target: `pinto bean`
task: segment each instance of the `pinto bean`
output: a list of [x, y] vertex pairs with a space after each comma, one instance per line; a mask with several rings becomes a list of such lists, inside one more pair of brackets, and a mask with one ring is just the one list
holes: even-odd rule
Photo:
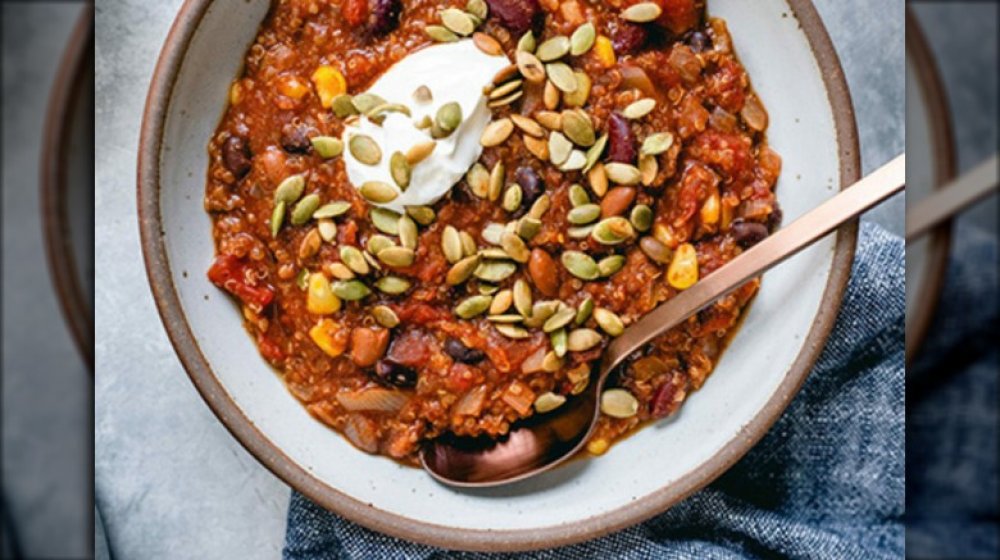
[[535, 286], [541, 293], [547, 297], [555, 297], [558, 292], [559, 283], [556, 262], [544, 249], [538, 248], [534, 248], [530, 255], [528, 265], [529, 274]]
[[366, 328], [360, 327], [353, 329], [351, 336], [351, 357], [355, 364], [362, 367], [369, 367], [373, 365], [384, 355], [389, 343], [390, 334], [388, 329], [380, 328]]
[[623, 215], [635, 200], [637, 195], [635, 187], [615, 187], [609, 191], [601, 201], [600, 205], [602, 218]]

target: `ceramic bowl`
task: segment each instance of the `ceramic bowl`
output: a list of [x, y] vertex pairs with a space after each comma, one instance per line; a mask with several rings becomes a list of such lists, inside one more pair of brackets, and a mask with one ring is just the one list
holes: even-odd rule
[[[239, 73], [243, 56], [269, 6], [269, 1], [223, 2], [188, 0], [181, 10], [162, 51], [149, 92], [139, 148], [139, 207], [143, 248], [152, 290], [168, 333], [193, 382], [216, 415], [259, 461], [296, 489], [328, 509], [372, 529], [416, 541], [452, 548], [483, 550], [521, 550], [562, 545], [594, 538], [652, 517], [715, 479], [762, 437], [792, 399], [822, 349], [837, 313], [853, 256], [857, 225], [846, 227], [768, 273], [742, 327], [709, 380], [672, 419], [643, 429], [598, 459], [574, 461], [554, 471], [519, 484], [486, 490], [459, 490], [438, 484], [423, 472], [356, 450], [343, 438], [309, 416], [260, 357], [233, 303], [205, 279], [214, 252], [209, 219], [202, 206], [207, 164], [206, 144], [224, 110], [229, 83]], [[710, 0], [709, 12], [727, 19], [736, 48], [770, 114], [770, 140], [785, 162], [777, 193], [787, 221], [793, 220], [859, 178], [858, 143], [849, 93], [833, 47], [812, 4], [802, 0]]]

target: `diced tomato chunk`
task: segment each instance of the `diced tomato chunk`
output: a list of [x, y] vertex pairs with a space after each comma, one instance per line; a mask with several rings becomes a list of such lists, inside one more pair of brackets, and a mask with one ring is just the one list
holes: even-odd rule
[[285, 354], [281, 347], [274, 341], [265, 334], [258, 335], [258, 344], [261, 355], [269, 362], [273, 364], [279, 364], [284, 360]]
[[342, 13], [346, 22], [353, 27], [359, 26], [365, 23], [368, 18], [369, 12], [368, 0], [345, 0], [342, 7]]
[[261, 310], [273, 301], [275, 290], [271, 285], [253, 286], [248, 283], [246, 273], [248, 266], [244, 261], [232, 255], [223, 254], [217, 256], [208, 272], [208, 278], [212, 283], [234, 295], [244, 303]]

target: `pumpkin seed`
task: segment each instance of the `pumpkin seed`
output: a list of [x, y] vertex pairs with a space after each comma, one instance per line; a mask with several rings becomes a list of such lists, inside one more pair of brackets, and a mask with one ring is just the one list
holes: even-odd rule
[[434, 123], [432, 117], [429, 115], [424, 115], [423, 117], [414, 123], [415, 128], [422, 130], [426, 130], [432, 128]]
[[641, 176], [640, 170], [634, 166], [617, 162], [611, 162], [604, 165], [607, 176], [609, 180], [620, 185], [634, 185], [640, 182]]
[[364, 258], [361, 251], [355, 247], [347, 245], [340, 247], [340, 257], [342, 262], [354, 272], [360, 275], [365, 275], [369, 274], [370, 270], [368, 263]]
[[437, 42], [445, 43], [458, 41], [459, 37], [450, 30], [443, 26], [433, 25], [427, 25], [424, 30], [428, 37]]
[[[604, 164], [598, 163], [588, 170], [588, 181], [593, 192], [599, 197], [603, 197], [606, 193], [608, 189], [608, 181]], [[588, 162], [590, 159], [590, 155], [594, 152], [594, 148], [600, 145], [603, 150], [603, 142], [599, 139], [597, 143], [588, 152]], [[604, 135], [601, 139], [606, 139], [608, 135]]]
[[[372, 268], [376, 271], [381, 271], [382, 267], [376, 257], [367, 251], [362, 253], [365, 260], [369, 265]], [[394, 246], [393, 243], [390, 247]]]
[[561, 328], [550, 333], [550, 342], [556, 355], [559, 357], [565, 356], [567, 349], [567, 342], [568, 336], [565, 328]]
[[531, 153], [540, 160], [545, 161], [549, 160], [549, 153], [547, 140], [544, 138], [536, 138], [525, 134], [522, 139], [526, 148]]
[[630, 221], [634, 228], [639, 231], [642, 232], [648, 231], [652, 225], [653, 217], [653, 211], [649, 206], [642, 204], [638, 204], [632, 210], [630, 216]]
[[389, 329], [396, 327], [400, 322], [399, 318], [391, 308], [385, 305], [377, 305], [372, 310], [372, 315], [373, 317], [379, 325]]
[[313, 217], [317, 219], [333, 218], [345, 214], [351, 207], [351, 203], [344, 201], [335, 201], [322, 206], [314, 212]]
[[461, 107], [457, 102], [448, 102], [441, 106], [438, 110], [435, 117], [435, 124], [443, 130], [450, 132], [458, 128], [462, 121], [463, 117]]
[[526, 330], [517, 326], [509, 324], [495, 324], [494, 326], [498, 332], [509, 338], [516, 339], [521, 339], [529, 337], [530, 333]]
[[355, 278], [355, 274], [347, 266], [340, 262], [336, 262], [323, 266], [336, 278], [342, 280], [349, 280]]
[[432, 92], [428, 86], [424, 85], [420, 85], [413, 91], [412, 97], [414, 101], [420, 104], [427, 104], [433, 101], [433, 96]]
[[535, 54], [538, 59], [544, 62], [550, 62], [563, 57], [570, 51], [570, 40], [567, 36], [557, 35], [541, 43], [536, 49]]
[[530, 53], [534, 53], [536, 49], [536, 41], [533, 32], [529, 30], [520, 38], [517, 44], [516, 50]]
[[477, 253], [477, 245], [475, 239], [470, 234], [465, 231], [460, 231], [459, 234], [464, 256], [470, 256]]
[[510, 104], [522, 97], [524, 92], [521, 90], [519, 90], [505, 97], [489, 102], [488, 105], [489, 108], [495, 108], [505, 106]]
[[578, 251], [570, 250], [564, 252], [561, 257], [561, 261], [564, 266], [570, 273], [579, 278], [585, 280], [593, 280], [599, 277], [599, 272], [596, 261], [591, 257], [585, 253]]
[[530, 255], [530, 251], [524, 241], [517, 234], [509, 232], [505, 232], [501, 239], [502, 246], [504, 250], [515, 262], [524, 263], [528, 262]]
[[554, 313], [543, 325], [543, 332], [549, 333], [561, 329], [570, 323], [576, 317], [576, 310], [570, 307], [563, 307]]
[[446, 28], [455, 33], [466, 37], [474, 32], [476, 26], [468, 14], [463, 11], [456, 8], [449, 8], [444, 10], [440, 13], [441, 21]]
[[672, 257], [672, 253], [668, 247], [653, 237], [647, 236], [640, 239], [639, 246], [643, 253], [655, 262], [662, 264], [670, 264]]
[[305, 187], [305, 179], [303, 175], [293, 175], [284, 179], [275, 190], [274, 197], [275, 202], [283, 202], [287, 204], [291, 204], [297, 201], [301, 197]]
[[546, 69], [535, 55], [525, 50], [520, 50], [516, 52], [516, 61], [518, 69], [521, 74], [527, 81], [538, 84], [542, 83], [545, 79], [546, 75]]
[[433, 152], [436, 147], [436, 142], [432, 140], [427, 140], [429, 141], [419, 142], [408, 149], [405, 155], [405, 161], [410, 166], [414, 166], [424, 160]]
[[547, 194], [543, 194], [537, 198], [530, 209], [529, 208], [528, 216], [537, 220], [541, 220], [542, 216], [547, 212], [551, 205], [551, 199]]
[[378, 252], [384, 249], [395, 245], [394, 241], [388, 237], [378, 234], [370, 236], [366, 246], [367, 251], [372, 254], [378, 254]]
[[434, 210], [428, 206], [408, 206], [405, 208], [407, 214], [420, 225], [427, 226], [434, 222], [436, 216]]
[[308, 287], [308, 282], [310, 274], [307, 269], [301, 269], [296, 276], [295, 282], [296, 286], [301, 290], [305, 291]]
[[331, 288], [335, 295], [344, 300], [349, 301], [355, 301], [360, 300], [371, 294], [371, 290], [365, 284], [358, 280], [346, 280], [335, 282], [331, 284]]
[[519, 70], [516, 64], [507, 65], [495, 74], [491, 81], [495, 85], [503, 83], [519, 75]]
[[564, 103], [569, 107], [583, 107], [588, 101], [592, 86], [592, 82], [590, 78], [585, 72], [575, 70], [574, 74], [577, 85], [576, 90], [563, 96]]
[[571, 205], [575, 208], [590, 203], [590, 198], [583, 186], [579, 184], [574, 183], [569, 188], [568, 194]]
[[393, 211], [388, 209], [375, 207], [370, 210], [369, 217], [374, 227], [380, 231], [388, 235], [398, 235], [399, 230], [398, 227], [400, 215]]
[[652, 134], [644, 140], [640, 150], [640, 154], [651, 155], [658, 155], [664, 153], [672, 147], [674, 140], [673, 135], [669, 132], [661, 132]]
[[349, 149], [352, 155], [361, 163], [368, 165], [376, 165], [381, 161], [382, 155], [381, 149], [378, 145], [371, 137], [361, 134], [355, 134], [350, 139], [348, 143]]
[[397, 190], [387, 183], [379, 181], [367, 181], [361, 185], [359, 192], [364, 198], [373, 203], [387, 203], [395, 199], [398, 195]]
[[589, 350], [601, 342], [601, 335], [592, 329], [586, 328], [580, 328], [568, 332], [567, 347], [569, 351], [578, 352]]
[[514, 230], [516, 234], [526, 241], [529, 241], [539, 233], [541, 229], [541, 221], [527, 216], [526, 216], [519, 219]]
[[343, 150], [343, 144], [341, 140], [335, 137], [323, 136], [312, 137], [310, 141], [314, 149], [319, 156], [325, 159], [329, 159], [337, 156], [341, 154]]
[[575, 239], [584, 239], [590, 236], [594, 228], [594, 224], [590, 224], [590, 225], [571, 227], [567, 229], [567, 234], [570, 238]]
[[506, 289], [496, 293], [490, 306], [489, 311], [490, 315], [498, 315], [502, 314], [510, 308], [513, 302], [512, 290]]
[[393, 180], [400, 189], [404, 191], [409, 185], [411, 177], [411, 169], [406, 156], [401, 152], [395, 151], [390, 158], [390, 173]]
[[454, 310], [456, 315], [463, 319], [470, 319], [479, 315], [486, 311], [489, 307], [493, 298], [485, 295], [475, 295], [464, 300], [457, 305]]
[[632, 103], [623, 109], [621, 114], [628, 119], [635, 120], [643, 118], [651, 112], [656, 107], [656, 103], [655, 99], [649, 98], [643, 98]]
[[533, 304], [530, 316], [526, 316], [524, 324], [532, 328], [537, 328], [542, 326], [557, 310], [560, 302], [556, 301], [540, 301]]
[[583, 151], [577, 150], [572, 150], [567, 159], [563, 164], [559, 166], [559, 169], [563, 171], [574, 171], [583, 169], [586, 163], [586, 157]]
[[480, 265], [480, 258], [477, 254], [472, 256], [463, 258], [453, 265], [446, 275], [446, 281], [448, 285], [458, 285], [464, 282], [470, 278], [475, 270]]
[[485, 127], [480, 140], [481, 145], [485, 147], [492, 147], [500, 145], [509, 137], [513, 130], [514, 126], [511, 120], [507, 118], [503, 118], [490, 123]]
[[513, 314], [491, 314], [486, 320], [496, 323], [503, 323], [505, 324], [518, 323], [523, 321], [523, 317], [521, 315]]
[[521, 315], [527, 317], [531, 315], [532, 309], [532, 300], [531, 289], [527, 282], [522, 279], [518, 279], [514, 284], [511, 294], [514, 306]]
[[655, 156], [644, 154], [639, 156], [638, 167], [640, 171], [640, 182], [645, 186], [651, 186], [655, 180], [659, 169], [658, 162]]
[[355, 96], [351, 99], [354, 107], [360, 114], [366, 114], [374, 108], [387, 102], [385, 99], [375, 94], [369, 93], [362, 93]]
[[609, 416], [616, 418], [631, 418], [637, 414], [639, 407], [638, 400], [630, 393], [623, 389], [615, 388], [604, 391], [601, 396], [600, 403], [601, 412]]
[[630, 223], [626, 218], [619, 216], [612, 216], [601, 221], [593, 228], [592, 237], [597, 241], [605, 245], [614, 245], [619, 244], [629, 239], [635, 235], [634, 229]]
[[480, 198], [485, 198], [488, 194], [490, 175], [489, 171], [481, 163], [477, 162], [470, 169], [466, 175], [466, 181], [471, 191]]
[[561, 165], [567, 161], [573, 149], [572, 143], [560, 132], [552, 132], [549, 137], [548, 145], [550, 157], [550, 161], [555, 165]]
[[557, 409], [566, 402], [566, 397], [552, 392], [551, 391], [542, 394], [537, 397], [533, 405], [537, 414], [544, 414]]
[[618, 315], [604, 308], [596, 308], [593, 313], [595, 320], [603, 331], [612, 337], [616, 337], [622, 334], [624, 330], [624, 323]]
[[394, 246], [383, 249], [376, 254], [377, 258], [388, 266], [404, 268], [411, 266], [415, 259], [415, 252], [412, 248], [398, 246]]
[[[489, 248], [485, 248], [476, 253], [485, 259], [508, 261], [512, 260], [509, 254], [501, 248], [491, 247]], [[505, 229], [504, 234], [508, 233]]]
[[568, 221], [573, 224], [578, 225], [583, 225], [591, 223], [597, 220], [600, 217], [601, 211], [600, 205], [589, 203], [573, 208], [568, 214]]
[[543, 105], [547, 110], [554, 111], [558, 106], [562, 95], [560, 91], [550, 80], [546, 80], [543, 90]]
[[522, 190], [519, 185], [513, 184], [508, 187], [504, 193], [502, 204], [503, 209], [509, 212], [515, 212], [520, 208], [522, 200]]
[[492, 296], [500, 289], [499, 286], [482, 282], [478, 283], [478, 290], [481, 295], [488, 295]]
[[391, 295], [398, 295], [404, 293], [410, 288], [412, 284], [409, 280], [395, 276], [389, 275], [378, 279], [375, 283], [375, 287], [384, 293]]
[[536, 121], [544, 127], [550, 130], [557, 131], [561, 131], [562, 127], [562, 114], [552, 111], [539, 111], [535, 116]]
[[464, 9], [469, 13], [475, 16], [481, 20], [485, 20], [488, 16], [489, 13], [487, 4], [485, 0], [469, 0]]
[[505, 261], [488, 260], [480, 263], [473, 273], [478, 279], [490, 282], [500, 282], [511, 276], [517, 270], [517, 266], [513, 263]]
[[506, 169], [502, 161], [497, 161], [489, 175], [487, 196], [490, 201], [495, 201], [499, 198], [504, 181]]
[[396, 103], [383, 103], [373, 108], [365, 114], [368, 119], [375, 123], [380, 125], [384, 122], [386, 114], [393, 112], [405, 114], [407, 117], [411, 116], [411, 111], [407, 106]]
[[331, 107], [337, 117], [343, 119], [349, 116], [358, 114], [358, 111], [353, 102], [353, 98], [348, 94], [340, 94], [333, 99], [331, 103]]
[[418, 232], [416, 224], [410, 217], [403, 215], [398, 219], [398, 227], [400, 243], [402, 246], [411, 249], [416, 249], [418, 241]]
[[311, 219], [314, 213], [318, 208], [320, 204], [320, 199], [318, 194], [310, 194], [298, 201], [292, 209], [291, 216], [291, 221], [292, 225], [302, 225]]
[[596, 30], [593, 24], [588, 22], [588, 23], [581, 25], [575, 30], [570, 39], [570, 53], [574, 56], [579, 56], [589, 51], [592, 47], [596, 38]]
[[322, 240], [329, 243], [334, 241], [337, 231], [336, 225], [331, 219], [322, 219], [318, 221], [317, 227]]
[[564, 135], [576, 144], [585, 147], [591, 146], [596, 142], [595, 132], [590, 117], [582, 111], [578, 110], [567, 110], [562, 112], [562, 131]]
[[557, 355], [554, 351], [550, 351], [544, 356], [542, 363], [542, 370], [548, 372], [553, 373], [559, 371], [563, 365], [563, 359]]
[[498, 99], [508, 95], [522, 86], [524, 80], [516, 79], [507, 82], [491, 90], [488, 97], [492, 100]]
[[646, 23], [651, 22], [660, 17], [662, 10], [660, 6], [653, 2], [643, 2], [630, 6], [621, 13], [621, 17], [628, 21], [639, 23]]
[[539, 138], [544, 136], [545, 132], [544, 128], [531, 118], [518, 114], [512, 114], [510, 118], [514, 125], [530, 136], [537, 137]]
[[610, 276], [622, 269], [625, 263], [625, 257], [621, 255], [610, 255], [598, 261], [598, 268], [601, 276], [606, 277]]
[[576, 77], [573, 70], [565, 63], [556, 62], [545, 65], [545, 71], [548, 77], [557, 88], [565, 93], [571, 93], [576, 91], [577, 86]]
[[455, 263], [462, 259], [464, 254], [461, 239], [457, 229], [450, 225], [447, 225], [442, 232], [441, 239], [443, 254], [449, 263]]
[[588, 296], [579, 304], [574, 321], [574, 326], [579, 326], [586, 322], [593, 312], [594, 306], [594, 301], [592, 297]]
[[506, 231], [503, 225], [491, 222], [484, 227], [481, 233], [483, 239], [487, 242], [494, 245], [499, 245], [501, 242], [501, 237]]
[[270, 226], [272, 237], [276, 238], [283, 224], [286, 212], [286, 203], [283, 201], [278, 201], [273, 210], [270, 223]]

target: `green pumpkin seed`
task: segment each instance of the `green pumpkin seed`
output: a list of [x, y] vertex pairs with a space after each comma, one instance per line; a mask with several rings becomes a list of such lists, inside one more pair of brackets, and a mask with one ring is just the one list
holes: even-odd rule
[[454, 33], [445, 27], [436, 25], [427, 25], [424, 30], [428, 37], [437, 42], [445, 43], [458, 41], [459, 37]]
[[572, 150], [567, 159], [563, 164], [559, 166], [559, 169], [563, 171], [571, 171], [580, 170], [584, 168], [586, 164], [586, 157], [583, 151], [577, 150]]
[[641, 173], [639, 169], [634, 166], [617, 162], [611, 162], [604, 165], [607, 176], [609, 180], [620, 185], [634, 185], [639, 183], [641, 179]]
[[513, 302], [512, 290], [506, 289], [496, 293], [490, 306], [489, 311], [490, 315], [498, 315], [502, 314], [509, 309]]
[[624, 330], [624, 323], [618, 315], [606, 309], [600, 308], [596, 308], [593, 313], [595, 320], [603, 331], [612, 337], [616, 337], [622, 334]]
[[344, 300], [349, 301], [358, 301], [371, 294], [371, 290], [364, 284], [360, 281], [356, 280], [347, 280], [345, 281], [338, 281], [331, 284], [331, 288], [335, 295]]
[[435, 124], [445, 131], [454, 131], [461, 124], [463, 117], [461, 107], [457, 102], [449, 102], [441, 106], [438, 110], [435, 117]]
[[423, 130], [431, 129], [434, 125], [433, 118], [429, 115], [425, 115], [413, 123], [416, 129]]
[[508, 212], [515, 212], [520, 208], [523, 196], [521, 187], [517, 184], [513, 184], [506, 189], [502, 201], [502, 208]]
[[583, 225], [591, 223], [595, 221], [600, 217], [601, 209], [597, 204], [588, 203], [572, 209], [568, 214], [568, 221], [573, 224], [579, 225]]
[[589, 51], [592, 47], [596, 38], [596, 30], [593, 24], [588, 22], [588, 23], [581, 25], [575, 30], [570, 39], [570, 53], [574, 56], [579, 56]]
[[405, 206], [406, 213], [415, 221], [422, 226], [427, 226], [434, 222], [436, 215], [432, 207], [426, 206]]
[[482, 295], [476, 295], [468, 298], [459, 303], [454, 310], [455, 314], [462, 319], [470, 319], [484, 313], [490, 306], [492, 299], [490, 296]]
[[505, 261], [488, 260], [480, 263], [473, 274], [481, 280], [498, 283], [513, 275], [517, 271], [517, 266], [513, 263]]
[[479, 265], [481, 258], [477, 255], [473, 255], [462, 259], [455, 263], [448, 272], [446, 276], [446, 281], [448, 285], [458, 285], [468, 280]]
[[380, 181], [367, 181], [361, 185], [359, 192], [364, 198], [373, 203], [387, 203], [397, 198], [398, 194], [397, 190], [387, 183]]
[[[583, 170], [585, 172], [589, 172], [599, 160], [603, 153], [608, 141], [608, 134], [605, 134], [598, 138], [595, 142], [588, 150], [586, 154], [586, 161]], [[595, 193], [599, 196], [603, 196], [603, 193], [598, 193], [595, 188]], [[601, 174], [605, 173], [602, 166]]]
[[314, 212], [313, 217], [316, 219], [321, 219], [334, 218], [344, 214], [352, 207], [351, 203], [344, 201], [335, 201], [322, 206]]
[[469, 0], [464, 9], [481, 20], [485, 20], [488, 16], [489, 13], [487, 4], [485, 0]]
[[530, 53], [534, 53], [536, 49], [536, 41], [533, 32], [529, 30], [520, 38], [517, 44], [516, 50]]
[[524, 92], [521, 90], [519, 90], [505, 97], [492, 101], [488, 103], [488, 107], [493, 108], [502, 107], [510, 104], [522, 97]]
[[287, 204], [291, 204], [297, 201], [301, 197], [305, 187], [305, 179], [303, 175], [293, 175], [284, 179], [275, 190], [274, 197], [275, 202], [283, 202]]
[[570, 238], [575, 239], [584, 239], [590, 236], [594, 228], [594, 224], [587, 225], [567, 228], [567, 234]]
[[489, 175], [488, 188], [487, 196], [490, 201], [496, 201], [499, 197], [504, 183], [506, 170], [502, 161], [497, 161]]
[[623, 389], [615, 388], [604, 391], [601, 396], [600, 403], [600, 409], [602, 413], [615, 418], [630, 418], [634, 416], [638, 413], [639, 405], [638, 400], [630, 393]]
[[276, 238], [283, 224], [286, 212], [286, 203], [283, 201], [279, 201], [275, 206], [272, 213], [270, 224], [270, 228], [272, 237]]
[[560, 35], [551, 38], [541, 43], [536, 49], [535, 54], [538, 59], [544, 62], [551, 62], [563, 57], [570, 51], [570, 38]]
[[571, 205], [575, 208], [590, 203], [590, 198], [584, 187], [578, 183], [574, 183], [569, 188], [568, 194]]
[[557, 355], [554, 351], [550, 351], [543, 359], [542, 366], [543, 371], [553, 373], [559, 371], [563, 366], [563, 359]]
[[652, 225], [653, 219], [653, 211], [649, 206], [642, 204], [638, 204], [632, 210], [630, 216], [630, 221], [634, 228], [639, 231], [642, 232], [648, 231]]
[[636, 234], [631, 224], [626, 218], [619, 216], [615, 216], [604, 219], [595, 226], [592, 235], [595, 240], [605, 245], [614, 245], [619, 244], [631, 238]]
[[460, 231], [459, 234], [464, 255], [469, 256], [476, 254], [478, 248], [475, 239], [471, 235], [464, 231]]
[[399, 318], [391, 308], [385, 305], [377, 305], [372, 310], [372, 315], [373, 317], [379, 325], [389, 329], [396, 327], [400, 322]]
[[401, 152], [395, 151], [390, 158], [390, 173], [393, 180], [400, 189], [404, 192], [409, 185], [411, 177], [411, 169], [406, 156]]
[[485, 147], [492, 147], [500, 145], [510, 136], [513, 131], [514, 126], [512, 121], [508, 118], [503, 118], [495, 121], [488, 124], [483, 131], [480, 140], [481, 145]]
[[474, 32], [476, 25], [468, 14], [456, 8], [449, 8], [444, 10], [440, 13], [441, 21], [446, 28], [455, 33], [462, 36], [468, 36]]
[[565, 105], [569, 107], [583, 107], [588, 101], [592, 86], [592, 82], [590, 78], [585, 72], [575, 70], [574, 74], [577, 86], [574, 92], [564, 94], [563, 99]]
[[310, 140], [314, 149], [319, 156], [325, 159], [329, 159], [337, 156], [341, 154], [343, 150], [343, 142], [338, 138], [326, 136], [317, 136]]
[[296, 276], [295, 283], [298, 288], [303, 291], [308, 288], [309, 271], [305, 269], [301, 269]]
[[376, 271], [381, 271], [382, 267], [376, 257], [367, 251], [362, 253], [363, 257], [368, 264], [372, 268]]
[[644, 140], [639, 153], [647, 155], [658, 155], [664, 153], [672, 147], [674, 140], [673, 135], [669, 132], [662, 132], [652, 134]]
[[561, 261], [565, 268], [572, 274], [578, 278], [585, 280], [593, 280], [599, 277], [599, 272], [596, 261], [591, 257], [585, 253], [578, 251], [570, 250], [564, 252], [561, 257]]
[[504, 251], [515, 261], [521, 263], [527, 263], [530, 256], [530, 251], [524, 241], [517, 234], [510, 232], [505, 232], [501, 239], [501, 244]]
[[535, 114], [535, 118], [539, 124], [550, 130], [557, 131], [562, 130], [562, 118], [561, 113], [545, 110], [547, 111], [540, 111]]
[[592, 313], [594, 308], [594, 301], [592, 297], [588, 296], [579, 304], [574, 321], [574, 326], [579, 326], [585, 323]]
[[594, 128], [590, 118], [587, 114], [580, 110], [567, 110], [562, 112], [562, 131], [568, 139], [580, 146], [587, 147], [592, 146], [596, 140]]
[[409, 217], [404, 215], [399, 218], [398, 223], [398, 227], [400, 243], [402, 246], [411, 249], [416, 249], [418, 242], [418, 231], [416, 223]]
[[355, 274], [347, 266], [340, 262], [334, 262], [327, 265], [331, 274], [336, 278], [342, 280], [349, 280], [355, 278]]
[[436, 147], [436, 142], [432, 140], [419, 142], [410, 147], [405, 154], [405, 160], [408, 166], [411, 167], [416, 165], [424, 160], [433, 152]]
[[530, 136], [540, 138], [545, 136], [545, 129], [537, 122], [529, 117], [527, 117], [515, 113], [510, 115], [510, 118], [515, 126]]
[[336, 116], [342, 119], [359, 113], [358, 109], [355, 107], [352, 96], [348, 94], [340, 94], [332, 100], [331, 108]]
[[506, 231], [503, 225], [495, 223], [489, 223], [484, 228], [481, 234], [483, 239], [487, 242], [494, 245], [500, 245], [502, 236]]
[[504, 97], [512, 93], [520, 88], [524, 80], [516, 79], [507, 82], [491, 90], [488, 96], [490, 100], [496, 100]]
[[445, 257], [449, 263], [455, 263], [463, 258], [464, 253], [460, 236], [458, 230], [451, 225], [447, 225], [442, 232], [441, 238], [442, 250]]
[[533, 303], [531, 315], [525, 318], [524, 324], [532, 328], [540, 328], [558, 309], [560, 301], [542, 301]]
[[[499, 260], [503, 261], [512, 260], [509, 254], [501, 248], [491, 248], [493, 247], [481, 249], [478, 253], [483, 259]], [[505, 231], [504, 234], [509, 233]]]
[[406, 105], [395, 103], [383, 103], [373, 108], [369, 111], [365, 113], [366, 117], [373, 122], [380, 125], [383, 123], [387, 114], [392, 112], [401, 113], [409, 117], [412, 115], [410, 110]]
[[361, 251], [355, 247], [347, 245], [340, 247], [340, 257], [342, 262], [354, 272], [360, 275], [365, 275], [369, 274], [370, 270], [368, 263], [364, 258]]
[[577, 86], [576, 77], [571, 67], [564, 63], [557, 62], [551, 63], [545, 65], [545, 71], [547, 76], [558, 89], [565, 93], [571, 93], [576, 91]]
[[376, 165], [381, 161], [382, 155], [381, 149], [378, 145], [371, 137], [361, 134], [356, 134], [351, 137], [348, 142], [348, 146], [351, 154], [361, 163], [368, 165]]
[[521, 339], [529, 337], [530, 333], [526, 330], [517, 326], [509, 324], [495, 324], [494, 326], [498, 332], [511, 339]]
[[490, 179], [490, 173], [481, 163], [477, 162], [470, 169], [466, 175], [466, 181], [471, 191], [479, 198], [486, 198], [488, 194]]
[[552, 132], [549, 137], [548, 144], [550, 160], [553, 164], [559, 166], [567, 161], [573, 149], [573, 145], [562, 132]]
[[550, 333], [550, 342], [557, 357], [561, 357], [565, 356], [567, 349], [567, 343], [568, 335], [565, 328], [561, 328]]
[[550, 333], [563, 328], [571, 322], [576, 317], [576, 310], [570, 307], [563, 307], [554, 313], [543, 325], [543, 332]]
[[[514, 314], [492, 314], [486, 319], [494, 323], [498, 323], [509, 324], [522, 322], [524, 318], [520, 315]], [[495, 302], [495, 295], [494, 300]]]
[[569, 351], [580, 352], [588, 350], [600, 344], [601, 340], [601, 335], [592, 329], [585, 328], [581, 328], [568, 332], [567, 347]]
[[337, 228], [335, 223], [329, 219], [320, 219], [317, 224], [317, 228], [323, 241], [330, 243], [334, 241], [337, 233]]
[[515, 283], [512, 290], [512, 300], [515, 307], [522, 316], [529, 317], [532, 311], [532, 298], [531, 289], [528, 283], [522, 279], [518, 279]]
[[480, 282], [478, 286], [478, 290], [481, 295], [494, 295], [500, 288], [499, 286], [491, 284]]
[[394, 241], [388, 237], [378, 234], [370, 236], [366, 246], [367, 251], [372, 254], [376, 254], [384, 249], [395, 245]]
[[653, 237], [647, 236], [639, 240], [639, 246], [643, 253], [655, 262], [662, 264], [669, 264], [672, 259], [672, 253], [668, 247]]
[[537, 198], [530, 209], [527, 216], [535, 219], [540, 220], [545, 213], [551, 207], [551, 199], [548, 194], [543, 194]]
[[626, 260], [624, 256], [620, 255], [612, 255], [602, 259], [597, 263], [600, 274], [603, 277], [607, 277], [612, 275], [621, 270], [624, 266]]
[[374, 227], [383, 233], [395, 236], [399, 231], [398, 226], [400, 214], [386, 208], [373, 207], [369, 213], [369, 217]]
[[386, 103], [385, 99], [375, 94], [369, 93], [362, 93], [352, 97], [352, 103], [355, 109], [361, 114], [365, 114], [378, 106]]
[[518, 220], [515, 230], [516, 234], [526, 241], [529, 241], [537, 235], [540, 231], [542, 226], [541, 221], [536, 219], [526, 216]]
[[412, 265], [415, 259], [415, 251], [410, 248], [398, 246], [384, 248], [376, 254], [377, 258], [388, 266], [404, 268]]
[[545, 80], [546, 74], [545, 68], [536, 56], [526, 51], [518, 51], [516, 54], [516, 60], [518, 69], [523, 77], [528, 81], [533, 83], [540, 84]]
[[375, 287], [384, 293], [391, 295], [398, 295], [407, 291], [412, 285], [409, 280], [400, 277], [388, 275], [378, 279], [375, 283]]
[[632, 120], [641, 119], [650, 113], [656, 106], [656, 101], [651, 98], [643, 98], [632, 103], [622, 110], [622, 116]]
[[655, 180], [659, 169], [657, 158], [654, 156], [646, 154], [641, 154], [639, 158], [640, 181], [645, 186], [651, 186]]
[[566, 397], [552, 392], [551, 391], [542, 394], [537, 397], [533, 405], [537, 414], [544, 414], [557, 409], [566, 402]]
[[298, 201], [292, 209], [291, 216], [291, 221], [292, 225], [302, 225], [311, 219], [314, 213], [318, 208], [320, 204], [320, 199], [318, 194], [310, 194]]
[[427, 104], [433, 101], [433, 97], [432, 92], [428, 86], [424, 85], [420, 85], [413, 91], [412, 97], [414, 101], [420, 104]]

